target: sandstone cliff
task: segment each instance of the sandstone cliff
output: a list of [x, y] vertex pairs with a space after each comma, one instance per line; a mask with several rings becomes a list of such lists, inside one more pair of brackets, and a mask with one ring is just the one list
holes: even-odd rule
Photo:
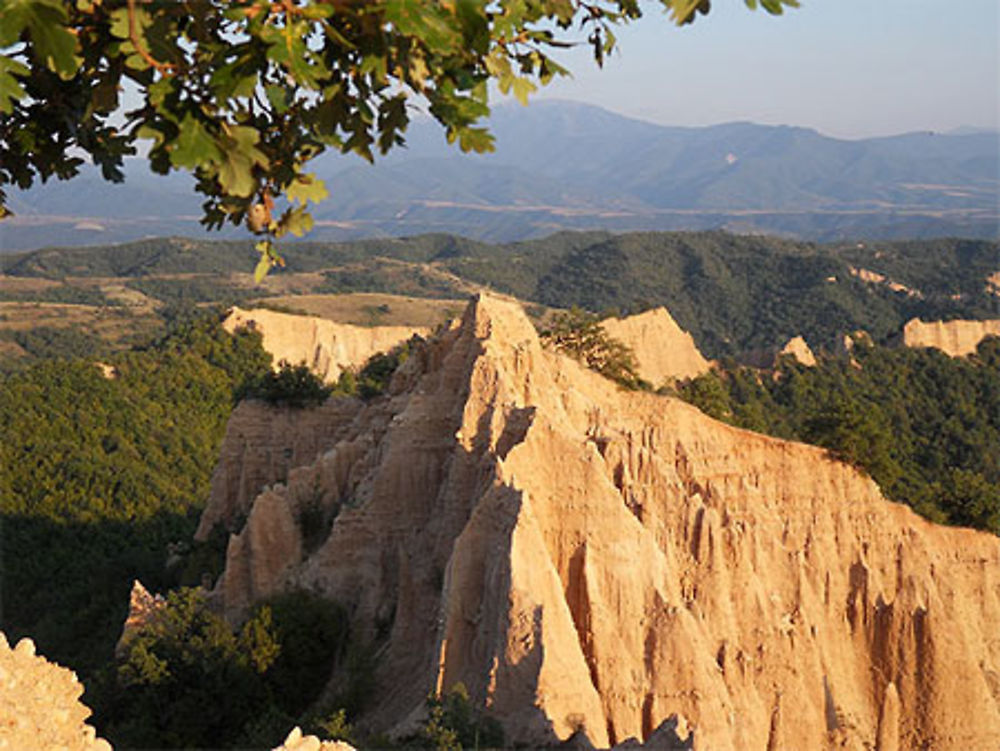
[[84, 723], [92, 712], [79, 701], [84, 689], [72, 671], [55, 665], [36, 655], [34, 645], [29, 638], [22, 639], [14, 649], [10, 648], [5, 636], [0, 631], [0, 748], [16, 751], [35, 749], [42, 751], [112, 751], [109, 743], [96, 737], [94, 728]]
[[502, 720], [509, 740], [539, 747], [582, 732], [598, 747], [652, 735], [669, 717], [690, 726], [695, 749], [724, 750], [933, 748], [937, 751], [1000, 748], [1000, 540], [985, 533], [933, 526], [900, 505], [885, 501], [872, 481], [817, 449], [727, 427], [677, 400], [624, 390], [541, 346], [533, 328], [516, 306], [483, 296], [470, 305], [460, 325], [432, 340], [402, 366], [385, 397], [329, 415], [330, 450], [292, 470], [253, 501], [243, 528], [230, 539], [226, 568], [214, 594], [234, 620], [256, 599], [285, 588], [304, 587], [322, 592], [350, 608], [354, 634], [377, 648], [378, 703], [366, 720], [381, 729], [418, 714], [428, 692], [464, 682], [474, 700]]
[[692, 378], [708, 371], [711, 367], [697, 348], [690, 334], [681, 329], [666, 309], [660, 306], [640, 314], [620, 319], [612, 318], [600, 322], [608, 335], [620, 341], [634, 351], [636, 356], [639, 376], [656, 387], [675, 379]]
[[303, 735], [299, 727], [294, 727], [280, 747], [276, 747], [273, 751], [355, 751], [354, 747], [344, 741], [321, 741], [317, 736]]
[[235, 531], [243, 525], [253, 500], [264, 488], [277, 482], [284, 482], [292, 468], [310, 464], [335, 444], [339, 435], [360, 406], [360, 402], [348, 399], [328, 400], [319, 408], [308, 410], [271, 405], [258, 401], [244, 401], [237, 406], [230, 417], [220, 451], [220, 458], [212, 477], [209, 503], [200, 520], [194, 539], [205, 541], [218, 524], [228, 531]]
[[[814, 367], [817, 363], [815, 355], [802, 336], [795, 336], [790, 339], [780, 348], [762, 349], [747, 351], [740, 354], [739, 361], [743, 364], [756, 368], [767, 369], [775, 368], [783, 356], [790, 356], [800, 363], [808, 367]], [[843, 340], [845, 349], [853, 343], [849, 336], [845, 336]]]
[[816, 359], [814, 354], [802, 336], [796, 336], [789, 340], [778, 353], [778, 357], [785, 356], [791, 356], [800, 363], [805, 366], [812, 367], [816, 365]]
[[966, 356], [975, 352], [979, 343], [987, 336], [1000, 336], [1000, 320], [960, 320], [924, 322], [915, 317], [905, 324], [903, 331], [903, 340], [906, 347], [935, 347], [954, 357]]
[[115, 657], [121, 657], [126, 653], [131, 642], [142, 628], [152, 623], [163, 611], [166, 601], [162, 595], [152, 595], [137, 578], [133, 583], [130, 595], [129, 610], [121, 634], [115, 648]]
[[406, 341], [415, 334], [423, 336], [429, 333], [427, 329], [401, 326], [385, 326], [365, 327], [337, 323], [322, 318], [281, 313], [266, 309], [243, 310], [234, 306], [222, 325], [229, 332], [245, 327], [262, 333], [264, 349], [272, 355], [275, 363], [286, 361], [293, 365], [304, 363], [318, 376], [328, 383], [335, 382], [344, 370], [361, 366], [375, 353], [386, 351]]

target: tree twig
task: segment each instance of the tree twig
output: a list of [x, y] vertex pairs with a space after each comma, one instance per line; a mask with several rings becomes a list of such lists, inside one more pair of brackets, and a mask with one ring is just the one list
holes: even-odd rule
[[129, 26], [129, 32], [130, 40], [137, 52], [145, 61], [165, 75], [172, 75], [177, 66], [170, 63], [162, 63], [154, 59], [139, 40], [136, 25], [135, 0], [127, 0], [127, 6]]

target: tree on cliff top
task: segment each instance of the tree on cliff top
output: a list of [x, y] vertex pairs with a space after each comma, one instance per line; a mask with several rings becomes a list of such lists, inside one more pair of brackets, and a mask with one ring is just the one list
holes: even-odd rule
[[[550, 57], [551, 51], [578, 43], [590, 44], [598, 65], [615, 46], [614, 25], [642, 16], [638, 0], [74, 0], [0, 0], [0, 218], [8, 213], [3, 188], [10, 183], [26, 189], [38, 178], [73, 178], [87, 153], [109, 181], [123, 180], [122, 158], [134, 153], [137, 138], [152, 141], [148, 155], [153, 171], [191, 170], [205, 199], [203, 223], [211, 229], [244, 222], [261, 236], [259, 277], [278, 260], [270, 238], [307, 232], [313, 223], [306, 206], [327, 196], [325, 184], [304, 167], [327, 148], [369, 159], [402, 143], [413, 101], [419, 102], [444, 127], [447, 139], [466, 151], [491, 151], [494, 139], [478, 122], [489, 115], [489, 82], [523, 102], [537, 86], [568, 72]], [[679, 25], [709, 11], [710, 0], [659, 0]], [[124, 114], [124, 125], [113, 125], [125, 81], [138, 88], [142, 104]], [[743, 0], [747, 6], [778, 14], [798, 0]], [[274, 200], [281, 195], [288, 205], [276, 211]], [[573, 40], [574, 28], [587, 42]]]

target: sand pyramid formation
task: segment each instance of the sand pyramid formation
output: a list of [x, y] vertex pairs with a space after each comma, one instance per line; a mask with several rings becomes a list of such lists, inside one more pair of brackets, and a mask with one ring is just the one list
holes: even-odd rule
[[328, 383], [335, 383], [343, 370], [361, 367], [374, 353], [388, 350], [404, 342], [414, 335], [425, 335], [430, 332], [426, 328], [399, 326], [359, 326], [331, 321], [320, 317], [285, 313], [262, 308], [246, 310], [233, 306], [223, 323], [224, 329], [231, 333], [242, 328], [261, 332], [263, 348], [271, 354], [276, 367], [282, 360], [292, 365], [305, 364], [320, 378]]
[[697, 348], [691, 335], [682, 329], [664, 307], [657, 307], [636, 315], [620, 318], [608, 318], [600, 323], [609, 336], [620, 341], [632, 350], [636, 358], [638, 376], [657, 388], [678, 379], [693, 378], [708, 371], [711, 366]]
[[[872, 481], [816, 449], [721, 425], [678, 400], [625, 390], [544, 347], [517, 305], [480, 295], [457, 324], [419, 350], [398, 370], [386, 395], [367, 403], [342, 399], [301, 417], [301, 431], [288, 431], [289, 412], [252, 404], [239, 408], [231, 424], [206, 517], [233, 531], [215, 597], [235, 621], [260, 597], [298, 587], [317, 590], [349, 608], [354, 635], [374, 648], [378, 700], [364, 721], [388, 730], [417, 716], [429, 692], [463, 682], [473, 701], [503, 722], [508, 740], [538, 747], [581, 733], [597, 748], [648, 737], [668, 718], [691, 727], [695, 749], [1000, 749], [1000, 540], [988, 534], [931, 525], [902, 506], [885, 501]], [[267, 466], [261, 471], [241, 465], [251, 458]]]

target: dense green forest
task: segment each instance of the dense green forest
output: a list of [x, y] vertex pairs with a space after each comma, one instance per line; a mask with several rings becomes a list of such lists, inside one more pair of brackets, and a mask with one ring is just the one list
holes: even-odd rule
[[[996, 298], [985, 292], [985, 277], [998, 269], [998, 243], [985, 241], [943, 240], [882, 243], [865, 247], [809, 244], [770, 237], [747, 237], [718, 232], [696, 233], [641, 233], [601, 236], [565, 233], [541, 240], [503, 247], [502, 252], [475, 256], [467, 254], [445, 262], [458, 276], [488, 284], [526, 299], [565, 309], [574, 304], [593, 311], [612, 309], [628, 314], [663, 304], [682, 327], [691, 333], [705, 356], [718, 357], [778, 346], [796, 335], [803, 335], [814, 348], [831, 348], [839, 335], [864, 328], [879, 342], [897, 333], [905, 321], [916, 316], [932, 319], [997, 317]], [[851, 273], [851, 267], [876, 271], [918, 292], [913, 295], [859, 279]]]
[[[2, 628], [11, 641], [28, 634], [46, 657], [80, 672], [99, 732], [121, 748], [272, 748], [298, 723], [326, 737], [360, 738], [349, 724], [371, 695], [371, 647], [351, 641], [345, 613], [337, 605], [304, 592], [293, 592], [260, 604], [237, 632], [209, 608], [199, 584], [204, 572], [219, 574], [226, 536], [199, 543], [190, 542], [206, 499], [226, 422], [237, 399], [252, 398], [294, 408], [312, 407], [334, 394], [372, 398], [382, 392], [412, 345], [402, 344], [327, 388], [301, 364], [272, 370], [257, 333], [225, 334], [217, 310], [173, 319], [169, 332], [157, 341], [95, 362], [70, 332], [49, 339], [39, 362], [0, 376], [0, 522], [3, 534]], [[405, 744], [455, 749], [477, 737], [497, 739], [499, 730], [456, 693], [433, 703], [429, 720]], [[160, 615], [141, 628], [119, 655], [113, 652], [127, 613], [130, 587], [135, 579], [168, 596]], [[347, 680], [339, 693], [316, 705], [335, 665], [341, 665]]]
[[218, 324], [218, 315], [177, 324], [169, 335], [149, 347], [114, 355], [105, 362], [115, 369], [110, 378], [90, 359], [49, 359], [0, 379], [0, 511], [3, 528], [3, 627], [10, 637], [30, 633], [44, 654], [85, 674], [107, 660], [124, 618], [131, 581], [137, 577], [155, 589], [168, 584], [164, 567], [167, 543], [190, 540], [207, 492], [220, 441], [239, 386], [271, 363], [255, 334], [227, 335]]
[[852, 357], [821, 358], [816, 367], [808, 367], [784, 357], [774, 372], [738, 366], [733, 362], [681, 385], [679, 394], [712, 416], [752, 430], [824, 446], [835, 455], [865, 470], [891, 499], [906, 503], [933, 521], [973, 527], [1000, 534], [1000, 338], [989, 337], [980, 344], [977, 354], [969, 358], [952, 358], [935, 349], [897, 349], [859, 344], [852, 350]]

